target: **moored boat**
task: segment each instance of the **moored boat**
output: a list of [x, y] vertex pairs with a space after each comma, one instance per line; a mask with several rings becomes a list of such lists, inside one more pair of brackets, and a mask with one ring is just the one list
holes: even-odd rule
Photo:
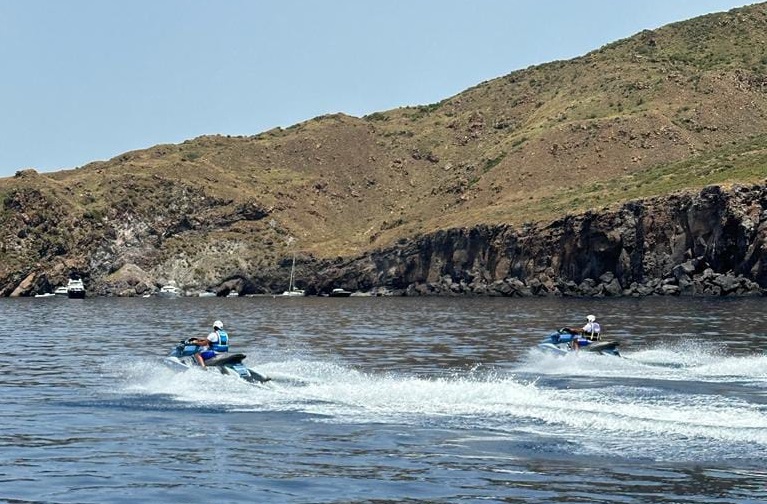
[[180, 297], [181, 293], [180, 289], [176, 286], [172, 284], [164, 285], [160, 290], [157, 295], [164, 298], [171, 298]]
[[73, 278], [68, 281], [67, 292], [68, 298], [73, 299], [84, 299], [86, 294], [83, 281], [79, 278]]
[[291, 269], [289, 281], [289, 288], [281, 294], [282, 296], [295, 297], [300, 297], [305, 296], [305, 291], [301, 289], [297, 289], [294, 285], [295, 275], [294, 276], [296, 258], [294, 252], [293, 256]]

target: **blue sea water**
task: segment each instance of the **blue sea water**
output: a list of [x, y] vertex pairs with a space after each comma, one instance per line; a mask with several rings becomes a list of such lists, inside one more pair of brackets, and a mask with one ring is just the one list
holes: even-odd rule
[[[0, 501], [19, 503], [258, 502], [322, 503], [471, 502], [757, 503], [767, 501], [767, 301], [760, 298], [739, 300], [666, 298], [604, 300], [467, 298], [92, 298], [81, 300], [46, 298], [0, 299], [0, 319], [5, 327], [1, 376]], [[257, 387], [217, 373], [196, 370], [178, 373], [162, 365], [162, 358], [184, 337], [206, 335], [214, 319], [222, 319], [231, 335], [233, 349], [247, 354], [246, 364], [274, 380]], [[582, 324], [588, 312], [597, 315], [608, 339], [620, 340], [623, 358], [587, 354], [551, 356], [534, 349], [537, 341], [560, 326]]]

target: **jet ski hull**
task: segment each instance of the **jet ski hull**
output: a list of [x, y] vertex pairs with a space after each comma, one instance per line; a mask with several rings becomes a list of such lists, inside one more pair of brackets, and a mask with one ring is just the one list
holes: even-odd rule
[[566, 347], [559, 346], [551, 343], [539, 343], [538, 348], [547, 352], [551, 353], [555, 355], [565, 355], [571, 351], [571, 350]]
[[[550, 335], [538, 344], [538, 349], [557, 355], [564, 355], [574, 352], [588, 352], [604, 355], [621, 356], [618, 347], [620, 342], [612, 341], [594, 341], [571, 334], [563, 334], [558, 332]], [[574, 344], [574, 340], [578, 342], [577, 349]]]
[[194, 356], [200, 348], [195, 345], [191, 344], [187, 341], [183, 341], [162, 361], [165, 365], [177, 371], [185, 371], [194, 368], [212, 370], [216, 370], [225, 375], [232, 375], [237, 376], [247, 382], [252, 383], [265, 383], [272, 379], [247, 367], [242, 363], [246, 356], [240, 353], [232, 354], [225, 353], [217, 355], [205, 361], [205, 367], [202, 368]]

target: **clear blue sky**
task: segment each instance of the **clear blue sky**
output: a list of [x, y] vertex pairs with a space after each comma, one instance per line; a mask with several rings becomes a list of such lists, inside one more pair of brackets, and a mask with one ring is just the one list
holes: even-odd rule
[[43, 172], [67, 169], [161, 143], [176, 143], [205, 134], [251, 135], [279, 126], [286, 127], [322, 114], [341, 112], [358, 116], [402, 106], [434, 103], [481, 82], [535, 64], [578, 56], [612, 41], [676, 21], [753, 3], [729, 0], [177, 0], [0, 0], [0, 177], [10, 176], [20, 168], [33, 167]]

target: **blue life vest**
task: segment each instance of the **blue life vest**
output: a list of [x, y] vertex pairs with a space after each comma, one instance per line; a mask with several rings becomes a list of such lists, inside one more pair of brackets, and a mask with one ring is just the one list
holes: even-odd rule
[[219, 339], [218, 343], [213, 343], [210, 345], [210, 349], [216, 352], [228, 352], [229, 348], [228, 341], [228, 334], [222, 329], [217, 329], [216, 332], [218, 335]]

